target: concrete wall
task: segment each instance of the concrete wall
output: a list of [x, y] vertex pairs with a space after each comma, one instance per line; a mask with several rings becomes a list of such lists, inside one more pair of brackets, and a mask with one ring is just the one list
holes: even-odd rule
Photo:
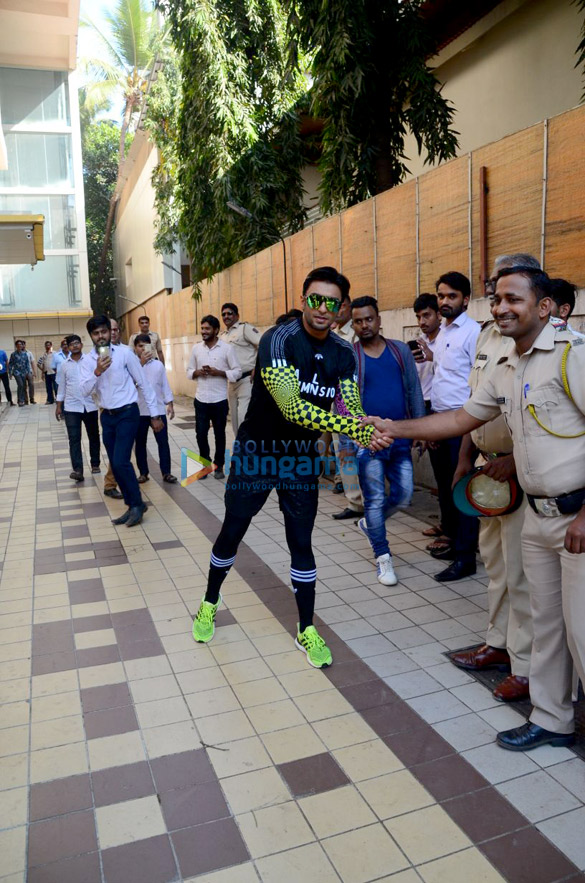
[[[581, 70], [575, 68], [576, 49], [579, 42], [583, 16], [569, 0], [505, 0], [490, 13], [449, 45], [431, 61], [438, 78], [443, 84], [443, 94], [457, 108], [453, 126], [459, 133], [460, 155], [570, 109], [579, 103], [583, 89]], [[413, 138], [408, 138], [406, 148], [407, 162], [412, 176], [418, 175], [430, 167], [424, 164]]]

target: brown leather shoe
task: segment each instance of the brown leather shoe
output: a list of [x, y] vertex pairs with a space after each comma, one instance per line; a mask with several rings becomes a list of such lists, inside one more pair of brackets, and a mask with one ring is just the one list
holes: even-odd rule
[[469, 670], [482, 670], [495, 668], [500, 671], [510, 671], [510, 659], [507, 651], [484, 644], [467, 651], [455, 653], [450, 656], [451, 661], [458, 667]]
[[502, 702], [513, 702], [529, 698], [529, 679], [521, 676], [510, 675], [502, 681], [499, 686], [494, 689], [493, 694], [494, 698]]

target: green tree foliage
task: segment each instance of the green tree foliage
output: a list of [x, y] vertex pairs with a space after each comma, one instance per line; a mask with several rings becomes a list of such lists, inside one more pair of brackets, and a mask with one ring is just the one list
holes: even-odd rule
[[91, 299], [92, 309], [97, 312], [115, 313], [115, 286], [111, 280], [113, 276], [113, 264], [111, 242], [107, 251], [105, 278], [100, 293], [96, 290], [104, 236], [111, 198], [115, 188], [118, 168], [120, 129], [119, 125], [109, 120], [86, 123], [82, 129], [82, 144], [87, 243]]
[[404, 151], [407, 132], [414, 135], [420, 151], [426, 151], [425, 161], [431, 163], [454, 157], [457, 146], [457, 134], [452, 127], [454, 109], [441, 94], [439, 83], [427, 63], [434, 48], [420, 10], [420, 0], [335, 0], [325, 3], [320, 0], [283, 0], [287, 9], [291, 66], [298, 69], [307, 54], [312, 56], [311, 112], [323, 121], [322, 154], [319, 164], [321, 175], [321, 204], [324, 212], [337, 211], [398, 184], [408, 171]]
[[[181, 97], [178, 113], [170, 125], [176, 136], [176, 188], [178, 232], [192, 258], [194, 279], [200, 280], [275, 241], [281, 229], [299, 230], [304, 220], [302, 177], [303, 158], [296, 104], [307, 89], [301, 71], [287, 69], [287, 49], [284, 12], [278, 0], [160, 0], [156, 3], [165, 13], [179, 58]], [[253, 221], [237, 216], [227, 206], [228, 200], [240, 204], [254, 215]], [[168, 180], [163, 177], [161, 194], [164, 199]], [[165, 243], [162, 227], [158, 245]], [[165, 157], [165, 144], [157, 140]], [[160, 116], [155, 121], [160, 133]]]
[[106, 279], [106, 268], [117, 199], [117, 187], [120, 183], [122, 166], [126, 152], [126, 140], [134, 113], [140, 109], [147, 88], [150, 69], [154, 60], [155, 46], [159, 36], [156, 16], [149, 0], [116, 0], [115, 5], [104, 13], [105, 28], [101, 28], [89, 18], [81, 19], [82, 26], [90, 29], [97, 51], [95, 55], [81, 59], [80, 66], [89, 79], [85, 87], [84, 104], [88, 114], [121, 97], [122, 122], [118, 132], [118, 158], [116, 187], [113, 191], [103, 232], [102, 249], [96, 281], [96, 296], [100, 299]]

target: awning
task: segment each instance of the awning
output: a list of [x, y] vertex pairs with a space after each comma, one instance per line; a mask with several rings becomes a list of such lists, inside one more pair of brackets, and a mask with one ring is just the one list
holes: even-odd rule
[[16, 214], [0, 213], [0, 264], [29, 264], [34, 266], [38, 261], [45, 260], [43, 231], [44, 225], [44, 214]]

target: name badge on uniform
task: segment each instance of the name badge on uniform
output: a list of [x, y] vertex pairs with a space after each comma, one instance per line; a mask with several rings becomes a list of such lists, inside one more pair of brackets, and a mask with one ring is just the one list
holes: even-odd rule
[[487, 354], [478, 354], [477, 357], [478, 360], [487, 360], [488, 357]]
[[495, 400], [498, 405], [502, 405], [506, 403], [506, 398], [502, 396], [503, 397], [499, 397]]

